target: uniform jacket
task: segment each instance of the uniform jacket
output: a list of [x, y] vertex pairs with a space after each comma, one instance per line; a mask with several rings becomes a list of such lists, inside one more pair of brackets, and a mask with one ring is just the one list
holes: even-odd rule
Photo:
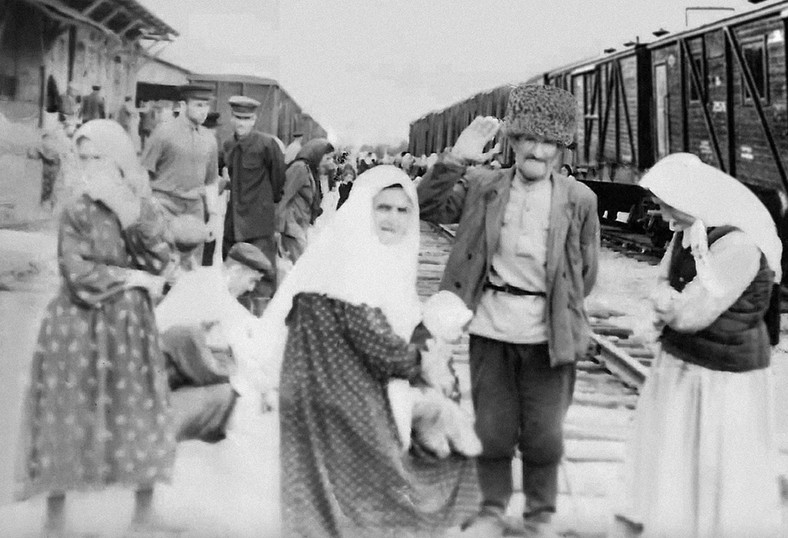
[[248, 135], [238, 140], [234, 135], [223, 144], [223, 156], [231, 178], [231, 193], [225, 221], [225, 235], [237, 241], [273, 236], [275, 229], [275, 219], [276, 203], [280, 200], [285, 178], [284, 156], [274, 138], [258, 131], [253, 131]]
[[[440, 160], [424, 177], [418, 188], [421, 216], [424, 220], [441, 223], [459, 223], [455, 242], [442, 279], [441, 288], [456, 293], [473, 312], [479, 303], [500, 238], [500, 232], [514, 174], [515, 168], [496, 170], [468, 169], [458, 164]], [[572, 363], [586, 354], [588, 343], [589, 328], [583, 300], [590, 292], [596, 280], [600, 239], [596, 197], [587, 186], [555, 173], [552, 177], [552, 193], [548, 239], [546, 297], [546, 319], [551, 366]]]

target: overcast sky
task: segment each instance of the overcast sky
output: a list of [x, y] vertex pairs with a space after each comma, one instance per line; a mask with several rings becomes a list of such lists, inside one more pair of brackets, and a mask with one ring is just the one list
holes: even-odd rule
[[441, 108], [480, 91], [507, 83], [522, 81], [539, 72], [597, 54], [607, 47], [623, 48], [622, 43], [639, 36], [642, 42], [656, 39], [650, 33], [662, 27], [673, 32], [684, 30], [687, 15], [691, 28], [735, 12], [693, 10], [685, 13], [687, 7], [726, 7], [741, 13], [755, 7], [743, 0], [484, 0], [332, 0], [140, 0], [145, 6], [179, 31], [180, 35], [161, 56], [195, 72], [253, 74], [276, 78], [297, 102], [342, 143], [395, 142], [407, 138], [409, 122], [430, 111]]

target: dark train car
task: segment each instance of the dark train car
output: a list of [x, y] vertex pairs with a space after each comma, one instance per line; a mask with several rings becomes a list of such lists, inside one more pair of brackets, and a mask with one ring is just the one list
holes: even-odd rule
[[651, 74], [648, 51], [644, 45], [636, 45], [633, 49], [583, 62], [543, 74], [543, 82], [566, 89], [575, 95], [579, 120], [574, 155], [574, 165], [593, 179], [633, 184], [638, 176], [637, 171], [650, 166], [653, 162], [649, 133], [650, 125], [649, 105], [651, 88]]
[[[638, 43], [624, 51], [581, 61], [540, 74], [527, 82], [557, 85], [575, 94], [580, 121], [571, 163], [579, 171], [578, 178], [597, 192], [601, 214], [613, 219], [618, 212], [629, 212], [629, 223], [660, 235], [658, 242], [665, 237], [658, 220], [646, 215], [651, 201], [636, 184], [641, 174], [660, 158], [673, 152], [690, 152], [741, 180], [759, 196], [775, 217], [782, 237], [788, 237], [788, 231], [779, 212], [788, 188], [784, 159], [788, 151], [788, 78], [786, 74], [788, 15], [787, 0], [644, 44]], [[489, 113], [482, 105], [486, 91], [438, 112], [430, 113], [411, 125], [413, 149], [424, 147], [423, 153], [440, 150], [454, 142], [460, 131], [477, 113]], [[492, 115], [503, 117], [509, 87], [497, 88], [499, 101]]]
[[638, 44], [631, 49], [578, 62], [548, 72], [531, 80], [560, 87], [574, 93], [577, 105], [578, 128], [571, 162], [578, 178], [592, 189], [598, 196], [600, 217], [615, 220], [619, 212], [629, 213], [629, 224], [635, 226], [646, 217], [648, 207], [645, 191], [636, 185], [642, 170], [654, 163], [650, 137], [651, 125], [650, 105], [651, 95], [651, 74], [648, 50], [644, 45]]
[[232, 127], [229, 120], [231, 112], [228, 100], [232, 95], [244, 95], [258, 100], [261, 104], [255, 128], [263, 132], [277, 136], [285, 145], [292, 141], [293, 132], [298, 129], [303, 130], [306, 139], [325, 135], [325, 130], [310, 116], [302, 111], [300, 107], [280, 85], [276, 80], [262, 77], [243, 75], [219, 75], [195, 74], [189, 76], [190, 82], [207, 85], [215, 88], [216, 96], [214, 110], [220, 113], [222, 120], [218, 129], [218, 138], [223, 141], [232, 135]]
[[786, 83], [786, 22], [788, 2], [779, 3], [672, 36], [649, 45], [654, 90], [652, 103], [654, 148], [655, 159], [679, 150], [694, 153], [706, 162], [734, 175], [764, 197], [772, 195], [787, 188], [784, 156], [788, 147], [788, 127]]
[[[428, 113], [410, 124], [409, 152], [415, 155], [429, 154], [434, 152], [439, 153], [447, 147], [452, 146], [462, 131], [477, 115], [503, 117], [508, 99], [510, 85], [504, 85], [474, 95], [439, 111]], [[505, 152], [507, 148], [505, 140], [501, 140]]]

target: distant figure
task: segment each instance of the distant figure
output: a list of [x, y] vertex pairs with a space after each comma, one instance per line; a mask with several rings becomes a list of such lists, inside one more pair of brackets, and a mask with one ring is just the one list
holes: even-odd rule
[[283, 195], [277, 208], [277, 230], [280, 234], [280, 254], [294, 264], [307, 247], [307, 231], [320, 214], [321, 201], [319, 182], [320, 175], [333, 159], [334, 148], [326, 139], [316, 138], [306, 143], [296, 158], [287, 168]]
[[152, 101], [146, 101], [140, 109], [140, 120], [139, 133], [141, 144], [141, 149], [145, 149], [146, 141], [152, 132], [157, 125], [157, 121], [155, 103]]
[[82, 99], [79, 93], [79, 86], [73, 81], [68, 84], [66, 92], [60, 96], [59, 106], [60, 120], [64, 121], [68, 118], [73, 118], [78, 122], [81, 116]]
[[341, 181], [338, 188], [339, 196], [337, 204], [337, 209], [339, 209], [345, 202], [348, 198], [353, 186], [353, 184], [356, 178], [356, 171], [350, 163], [346, 163], [343, 167], [341, 177], [340, 176]]
[[290, 144], [286, 148], [284, 155], [284, 161], [286, 166], [295, 160], [303, 145], [303, 134], [299, 130], [295, 130], [293, 134], [293, 139]]
[[106, 118], [105, 104], [104, 97], [100, 95], [101, 85], [92, 85], [92, 92], [83, 98], [83, 103], [81, 111], [81, 120], [83, 124], [94, 119], [102, 119]]
[[569, 164], [565, 164], [561, 166], [560, 171], [562, 174], [572, 179], [575, 179], [574, 171], [570, 165]]
[[141, 150], [141, 143], [139, 134], [140, 114], [138, 110], [135, 106], [131, 96], [127, 96], [116, 114], [115, 119], [124, 129], [129, 135], [138, 154]]
[[69, 143], [64, 134], [62, 129], [59, 124], [54, 129], [42, 132], [40, 145], [28, 151], [28, 157], [32, 159], [39, 159], [42, 163], [42, 176], [40, 202], [41, 207], [45, 207], [51, 211], [53, 209], [55, 201], [53, 196], [55, 183], [59, 175], [61, 164], [61, 155]]

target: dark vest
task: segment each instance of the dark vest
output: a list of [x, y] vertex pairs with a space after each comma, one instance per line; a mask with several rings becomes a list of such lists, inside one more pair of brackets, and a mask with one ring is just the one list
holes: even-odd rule
[[[767, 367], [770, 361], [769, 336], [764, 319], [770, 307], [774, 274], [767, 264], [765, 256], [761, 254], [760, 267], [754, 279], [738, 299], [709, 326], [697, 333], [682, 333], [666, 326], [660, 340], [665, 351], [683, 360], [712, 370], [738, 372], [750, 371]], [[682, 237], [679, 233], [674, 245], [668, 277], [670, 285], [679, 292], [696, 276], [695, 262], [689, 249], [681, 248]], [[730, 227], [719, 227], [708, 229], [708, 241], [709, 245], [736, 228]]]

